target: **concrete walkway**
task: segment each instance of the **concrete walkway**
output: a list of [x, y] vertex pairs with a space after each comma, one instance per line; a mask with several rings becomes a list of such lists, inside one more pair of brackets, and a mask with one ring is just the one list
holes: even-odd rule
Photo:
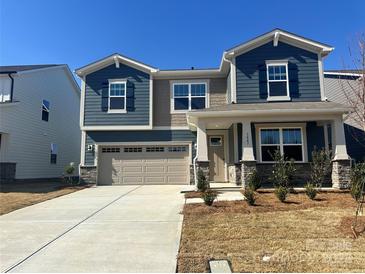
[[180, 213], [184, 201], [180, 186], [107, 186], [87, 189], [15, 211], [0, 217], [0, 272], [11, 272], [175, 272], [182, 222], [182, 217]]

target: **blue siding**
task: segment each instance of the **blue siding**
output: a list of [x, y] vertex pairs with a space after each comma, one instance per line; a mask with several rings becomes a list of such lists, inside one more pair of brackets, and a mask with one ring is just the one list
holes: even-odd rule
[[[117, 69], [114, 64], [97, 71], [86, 76], [85, 109], [84, 126], [99, 125], [149, 125], [149, 83], [150, 75], [143, 72], [122, 64]], [[127, 90], [127, 113], [107, 113], [108, 79], [128, 79]]]
[[278, 47], [274, 47], [272, 41], [248, 52], [236, 57], [236, 70], [237, 92], [237, 103], [258, 103], [267, 102], [267, 88], [266, 67], [265, 60], [288, 60], [289, 84], [290, 98], [294, 101], [321, 101], [318, 62], [318, 55], [279, 41]]
[[347, 124], [344, 124], [346, 140], [347, 150], [350, 157], [354, 159], [358, 162], [365, 162], [365, 132], [357, 128]]
[[[86, 135], [86, 149], [89, 144], [104, 142], [136, 142], [136, 146], [139, 142], [143, 142], [184, 141], [190, 141], [194, 144], [196, 141], [196, 133], [188, 130], [153, 130], [149, 131], [88, 131]], [[85, 155], [85, 165], [94, 165], [94, 153], [86, 150]], [[195, 153], [193, 149], [193, 158]]]

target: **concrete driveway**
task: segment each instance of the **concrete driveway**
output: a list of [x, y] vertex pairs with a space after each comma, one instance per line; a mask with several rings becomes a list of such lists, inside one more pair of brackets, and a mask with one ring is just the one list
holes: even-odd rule
[[0, 217], [0, 271], [6, 272], [175, 272], [182, 222], [182, 217], [180, 213], [184, 200], [180, 191], [183, 186], [106, 186], [90, 188], [12, 212]]

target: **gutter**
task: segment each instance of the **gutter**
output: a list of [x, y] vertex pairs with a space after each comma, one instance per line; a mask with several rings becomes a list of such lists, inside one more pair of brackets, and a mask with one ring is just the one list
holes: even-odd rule
[[13, 102], [13, 96], [14, 90], [13, 92], [14, 86], [14, 79], [11, 74], [13, 73], [8, 73], [8, 75], [11, 80], [11, 84], [10, 97], [10, 102]]

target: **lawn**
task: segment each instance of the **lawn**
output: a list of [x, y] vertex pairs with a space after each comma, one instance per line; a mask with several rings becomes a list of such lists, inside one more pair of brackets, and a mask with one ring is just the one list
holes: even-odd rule
[[21, 208], [45, 201], [51, 199], [74, 192], [85, 188], [85, 186], [68, 186], [61, 183], [56, 180], [52, 181], [42, 182], [21, 182], [2, 184], [0, 186], [0, 215], [2, 215]]
[[[365, 272], [365, 237], [364, 233], [355, 240], [352, 234], [350, 226], [356, 209], [356, 205], [349, 193], [322, 193], [318, 195], [316, 201], [311, 201], [303, 194], [290, 194], [286, 203], [279, 203], [273, 193], [258, 193], [257, 206], [250, 207], [244, 201], [234, 202], [217, 202], [211, 207], [201, 204], [186, 204], [183, 211], [184, 217], [181, 242], [178, 258], [178, 272], [208, 272], [208, 259], [229, 259], [233, 272]], [[365, 218], [361, 217], [361, 227], [365, 222]]]

